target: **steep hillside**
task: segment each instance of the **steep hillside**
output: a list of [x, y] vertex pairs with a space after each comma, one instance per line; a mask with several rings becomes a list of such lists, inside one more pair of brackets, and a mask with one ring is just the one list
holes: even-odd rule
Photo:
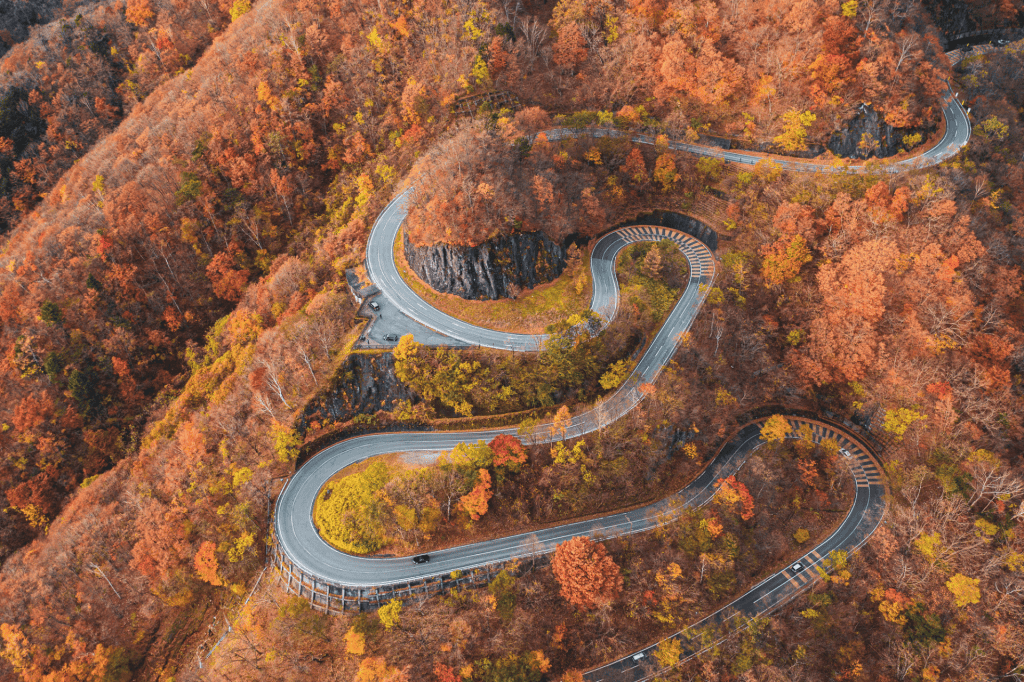
[[[298, 458], [306, 427], [325, 443], [338, 434], [503, 424], [528, 428], [544, 418], [566, 419], [621, 384], [690, 275], [661, 245], [625, 252], [618, 316], [608, 330], [579, 314], [550, 326], [556, 340], [534, 354], [403, 346], [392, 360], [352, 359], [366, 325], [347, 289], [344, 270], [362, 265], [371, 224], [401, 187], [417, 186], [405, 233], [414, 247], [469, 248], [519, 231], [585, 242], [652, 209], [684, 213], [714, 206], [718, 279], [700, 289], [705, 306], [664, 373], [628, 417], [587, 437], [530, 448], [528, 485], [496, 480], [495, 510], [524, 526], [586, 509], [632, 505], [631, 495], [659, 489], [666, 471], [696, 472], [754, 409], [778, 405], [858, 422], [880, 443], [891, 512], [883, 529], [835, 577], [673, 675], [681, 679], [1011, 679], [1024, 673], [1024, 505], [1023, 298], [1022, 50], [1016, 45], [967, 60], [951, 74], [929, 15], [919, 2], [571, 0], [557, 2], [333, 0], [138, 1], [53, 6], [0, 3], [15, 42], [0, 63], [0, 600], [0, 678], [25, 680], [320, 679], [471, 681], [581, 679], [572, 669], [648, 645], [649, 634], [683, 627], [766, 570], [800, 555], [809, 527], [822, 533], [843, 517], [836, 455], [800, 444], [753, 460], [712, 507], [658, 533], [594, 550], [612, 589], [591, 609], [541, 561], [511, 565], [487, 589], [460, 588], [398, 611], [326, 618], [285, 594], [266, 564], [272, 504]], [[668, 138], [698, 141], [713, 133], [791, 154], [825, 143], [870, 104], [884, 124], [900, 130], [940, 125], [936, 99], [948, 75], [973, 108], [975, 134], [969, 146], [943, 165], [908, 174], [799, 176], [768, 160], [743, 168], [668, 150]], [[387, 509], [389, 533], [428, 540], [441, 503], [405, 477], [400, 497], [364, 487], [365, 510]], [[475, 532], [493, 488], [475, 465], [457, 482], [431, 481], [449, 494], [444, 538]], [[652, 136], [653, 145], [582, 136], [563, 142], [530, 136], [550, 126], [608, 124]], [[455, 114], [460, 96], [508, 90], [523, 107]], [[978, 24], [1006, 21], [1017, 5], [970, 8]], [[862, 157], [884, 151], [870, 134], [848, 139]], [[891, 144], [915, 153], [926, 141], [910, 133]]]

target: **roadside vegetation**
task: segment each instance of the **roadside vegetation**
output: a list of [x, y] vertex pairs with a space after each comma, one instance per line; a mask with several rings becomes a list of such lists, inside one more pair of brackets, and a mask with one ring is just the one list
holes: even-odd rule
[[652, 324], [644, 324], [641, 320], [638, 325], [646, 331], [651, 327], [656, 328], [672, 309], [689, 280], [689, 269], [688, 262], [675, 243], [668, 239], [657, 243], [642, 242], [629, 245], [620, 252], [616, 266], [616, 272], [620, 288], [620, 306], [629, 306], [641, 319], [648, 318]]
[[[409, 466], [404, 456], [379, 456], [338, 473], [319, 493], [313, 517], [322, 536], [338, 549], [357, 554], [379, 553], [407, 555], [509, 535], [528, 533], [548, 526], [616, 512], [671, 497], [697, 475], [716, 453], [697, 446], [695, 426], [682, 433], [675, 428], [647, 429], [648, 439], [631, 438], [632, 429], [616, 424], [585, 438], [530, 446], [531, 437], [497, 436], [489, 442], [462, 445], [426, 464]], [[765, 500], [775, 516], [767, 526], [801, 538], [800, 543], [844, 517], [852, 500], [851, 476], [834, 443], [813, 444], [809, 430], [795, 441], [773, 442], [759, 450], [739, 475], [725, 481], [721, 496], [739, 504], [740, 514], [750, 517], [758, 500]], [[558, 432], [570, 416], [562, 409], [552, 424], [533, 429], [547, 437]], [[666, 419], [670, 414], [645, 415], [646, 419]], [[747, 485], [756, 485], [757, 498], [751, 497]]]
[[[240, 632], [219, 655], [229, 671], [260, 654], [242, 647], [245, 636], [269, 646], [295, 622], [317, 625], [320, 645], [337, 652], [345, 671], [353, 675], [379, 655], [388, 667], [441, 680], [457, 679], [469, 660], [480, 679], [541, 680], [546, 672], [567, 671], [563, 679], [574, 680], [572, 672], [626, 654], [707, 615], [813, 546], [842, 521], [852, 500], [853, 486], [844, 461], [833, 448], [809, 445], [806, 439], [762, 446], [737, 476], [720, 481], [717, 500], [704, 508], [685, 511], [653, 533], [593, 541], [580, 538], [564, 543], [550, 560], [527, 559], [507, 565], [485, 589], [456, 589], [428, 600], [415, 609], [403, 608], [385, 614], [327, 618], [309, 611], [306, 605], [275, 591], [255, 601], [240, 624]], [[385, 507], [410, 484], [464, 466], [467, 472], [477, 466], [494, 473], [495, 492], [481, 507], [478, 480], [448, 524], [442, 507], [434, 535], [411, 546], [396, 539], [382, 551], [421, 552], [444, 543], [447, 525], [456, 529], [450, 540], [479, 540], [487, 519], [502, 517], [503, 492], [514, 493], [535, 464], [510, 438], [500, 437], [493, 445], [472, 445], [451, 454], [451, 462], [441, 462], [438, 467], [406, 471], [387, 481], [373, 499]], [[826, 613], [831, 590], [847, 586], [857, 559], [838, 553], [828, 558], [831, 571], [826, 592], [813, 602]], [[401, 504], [395, 505], [398, 532], [407, 538], [418, 531], [411, 520], [423, 518]], [[740, 640], [759, 649], [767, 621], [762, 621]], [[395, 646], [422, 664], [393, 663]], [[495, 638], [513, 642], [518, 654], [510, 655], [494, 645]], [[353, 643], [366, 658], [341, 656]], [[658, 650], [658, 660], [671, 661], [672, 649]], [[508, 677], [485, 677], [479, 672], [496, 669]], [[527, 535], [522, 548], [529, 552], [531, 540]], [[288, 664], [271, 661], [270, 670]], [[413, 504], [424, 499], [421, 488]]]
[[[350, 377], [351, 346], [360, 328], [341, 273], [363, 261], [369, 226], [416, 164], [440, 181], [438, 215], [411, 216], [421, 239], [473, 244], [498, 231], [534, 229], [592, 237], [645, 210], [716, 210], [721, 267], [701, 313], [670, 366], [637, 409], [593, 438], [565, 444], [565, 463], [534, 443], [519, 474], [467, 465], [459, 495], [479, 517], [440, 519], [432, 534], [516, 518], [516, 489], [531, 523], [644, 498], [694, 466], [678, 447], [693, 444], [702, 463], [749, 411], [767, 405], [833, 415], [860, 424], [880, 445], [891, 495], [886, 523], [835, 577], [670, 675], [680, 679], [1014, 679], [1024, 672], [1024, 406], [1020, 389], [1024, 375], [1024, 189], [1020, 45], [965, 63], [954, 88], [970, 98], [976, 135], [955, 159], [917, 174], [796, 178], [769, 161], [742, 169], [669, 152], [663, 142], [714, 133], [798, 150], [845, 126], [867, 101], [894, 127], [934, 124], [946, 66], [929, 13], [914, 2], [690, 2], [356, 3], [333, 0], [222, 0], [186, 3], [130, 2], [66, 3], [65, 14], [5, 53], [0, 72], [0, 496], [0, 679], [65, 680], [312, 678], [439, 682], [580, 679], [572, 670], [630, 652], [723, 603], [797, 548], [801, 527], [813, 543], [835, 514], [814, 502], [834, 481], [825, 460], [813, 454], [817, 478], [806, 484], [781, 455], [755, 477], [755, 460], [737, 476], [753, 500], [753, 517], [743, 520], [742, 490], [658, 535], [571, 545], [555, 563], [525, 562], [487, 587], [388, 605], [379, 613], [326, 618], [283, 592], [266, 565], [273, 500], [303, 449], [305, 404]], [[530, 355], [401, 347], [408, 401], [366, 400], [331, 427], [402, 428], [508, 416], [506, 410], [579, 411], [614, 388], [657, 325], [646, 288], [601, 335], [578, 310], [548, 321], [560, 343]], [[541, 126], [585, 127], [595, 123], [651, 133], [655, 146], [583, 137], [565, 142], [526, 139]], [[519, 97], [523, 110], [451, 114], [458, 96], [506, 89]], [[958, 4], [968, 26], [1008, 25], [1020, 12], [1021, 1]], [[386, 504], [380, 513], [384, 542], [403, 528]], [[711, 543], [692, 545], [714, 516], [723, 529]], [[482, 511], [482, 470], [487, 470], [493, 495]], [[594, 583], [580, 581], [580, 564], [596, 566]], [[382, 364], [362, 378], [393, 380]]]

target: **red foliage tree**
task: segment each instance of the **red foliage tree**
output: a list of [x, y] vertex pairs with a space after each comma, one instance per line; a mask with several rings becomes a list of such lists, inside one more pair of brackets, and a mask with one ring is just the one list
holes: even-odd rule
[[488, 445], [493, 453], [493, 466], [500, 468], [506, 468], [514, 472], [519, 470], [528, 460], [528, 453], [522, 443], [512, 435], [502, 434], [493, 439]]
[[218, 253], [207, 266], [206, 271], [212, 285], [214, 293], [222, 299], [230, 301], [237, 301], [241, 296], [241, 292], [248, 280], [248, 272], [234, 268], [233, 257], [226, 253]]

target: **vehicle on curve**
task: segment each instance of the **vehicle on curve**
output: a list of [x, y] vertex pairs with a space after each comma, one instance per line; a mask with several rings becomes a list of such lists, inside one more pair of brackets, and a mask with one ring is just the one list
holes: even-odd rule
[[430, 558], [428, 554], [422, 554], [412, 557], [412, 561], [417, 564], [424, 564], [429, 562]]

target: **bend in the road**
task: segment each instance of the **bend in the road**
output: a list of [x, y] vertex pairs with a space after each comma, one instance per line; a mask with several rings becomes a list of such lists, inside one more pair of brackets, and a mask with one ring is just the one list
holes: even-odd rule
[[[274, 517], [278, 548], [298, 569], [336, 586], [373, 587], [411, 581], [552, 551], [557, 543], [578, 535], [620, 535], [649, 530], [686, 507], [708, 503], [714, 494], [713, 482], [735, 471], [760, 442], [756, 423], [743, 428], [696, 480], [678, 494], [642, 509], [520, 536], [502, 538], [434, 553], [429, 564], [416, 565], [406, 559], [359, 557], [334, 550], [319, 536], [312, 519], [313, 504], [324, 483], [339, 469], [372, 456], [397, 451], [444, 451], [459, 443], [491, 438], [500, 433], [516, 433], [515, 429], [446, 433], [377, 434], [343, 441], [322, 451], [297, 471], [278, 499]], [[683, 333], [689, 329], [700, 310], [715, 273], [715, 258], [704, 244], [684, 233], [659, 227], [630, 227], [613, 231], [598, 240], [590, 254], [595, 285], [591, 307], [609, 321], [618, 309], [618, 288], [614, 272], [615, 256], [631, 241], [672, 239], [680, 248], [691, 266], [688, 285], [624, 386], [593, 409], [575, 416], [564, 432], [541, 431], [535, 435], [535, 442], [575, 437], [597, 430], [631, 411], [643, 397], [638, 385], [652, 382], [674, 353]], [[393, 246], [406, 215], [411, 188], [394, 199], [377, 220], [367, 245], [367, 267], [371, 279], [400, 310], [416, 321], [466, 343], [502, 349], [540, 350], [545, 336], [509, 334], [481, 328], [440, 313], [418, 296], [402, 279], [393, 260]], [[816, 423], [816, 438], [836, 437], [846, 444], [858, 489], [853, 506], [840, 528], [803, 558], [809, 567], [818, 566], [834, 549], [856, 550], [870, 537], [885, 510], [884, 487], [876, 460], [849, 432]], [[757, 615], [773, 610], [807, 588], [813, 577], [809, 569], [798, 574], [787, 569], [771, 575], [723, 610], [700, 622], [710, 624], [726, 620], [734, 613]], [[960, 104], [947, 95], [942, 104], [948, 128], [940, 144], [920, 156], [881, 168], [885, 172], [897, 173], [939, 163], [964, 145], [970, 137], [970, 124]], [[589, 680], [645, 680], [653, 673], [631, 656], [589, 672]], [[673, 142], [673, 149], [752, 164], [763, 158]], [[880, 168], [847, 167], [838, 169], [803, 162], [782, 162], [783, 167], [806, 172], [878, 172]], [[554, 139], [580, 133], [563, 129], [548, 132]], [[625, 136], [629, 134], [601, 129], [587, 134]], [[628, 135], [638, 143], [654, 143], [651, 137]]]
[[[372, 456], [398, 451], [423, 451], [438, 452], [452, 449], [458, 443], [489, 439], [501, 433], [517, 435], [517, 428], [452, 433], [377, 434], [343, 441], [322, 451], [298, 470], [279, 497], [275, 512], [275, 528], [279, 547], [300, 570], [333, 584], [357, 587], [368, 587], [404, 582], [495, 563], [524, 555], [515, 548], [523, 538], [505, 538], [433, 554], [430, 564], [416, 565], [403, 559], [358, 558], [334, 549], [317, 533], [312, 516], [316, 496], [330, 477], [343, 468]], [[617, 308], [618, 288], [613, 266], [620, 251], [632, 242], [673, 240], [688, 260], [690, 271], [689, 283], [630, 376], [617, 391], [590, 410], [573, 416], [566, 428], [555, 433], [548, 425], [540, 425], [532, 436], [534, 442], [546, 442], [585, 435], [623, 417], [644, 397], [640, 385], [653, 382], [675, 351], [683, 333], [689, 329], [699, 311], [714, 276], [714, 258], [704, 244], [684, 233], [663, 227], [629, 227], [608, 234], [596, 244], [591, 256], [595, 282], [595, 299], [598, 309], [613, 313]], [[611, 535], [622, 526], [636, 532], [650, 526], [643, 523], [644, 510], [536, 533], [545, 553], [570, 536], [600, 532]], [[377, 243], [391, 254], [389, 238]], [[470, 331], [490, 331], [467, 325]]]

